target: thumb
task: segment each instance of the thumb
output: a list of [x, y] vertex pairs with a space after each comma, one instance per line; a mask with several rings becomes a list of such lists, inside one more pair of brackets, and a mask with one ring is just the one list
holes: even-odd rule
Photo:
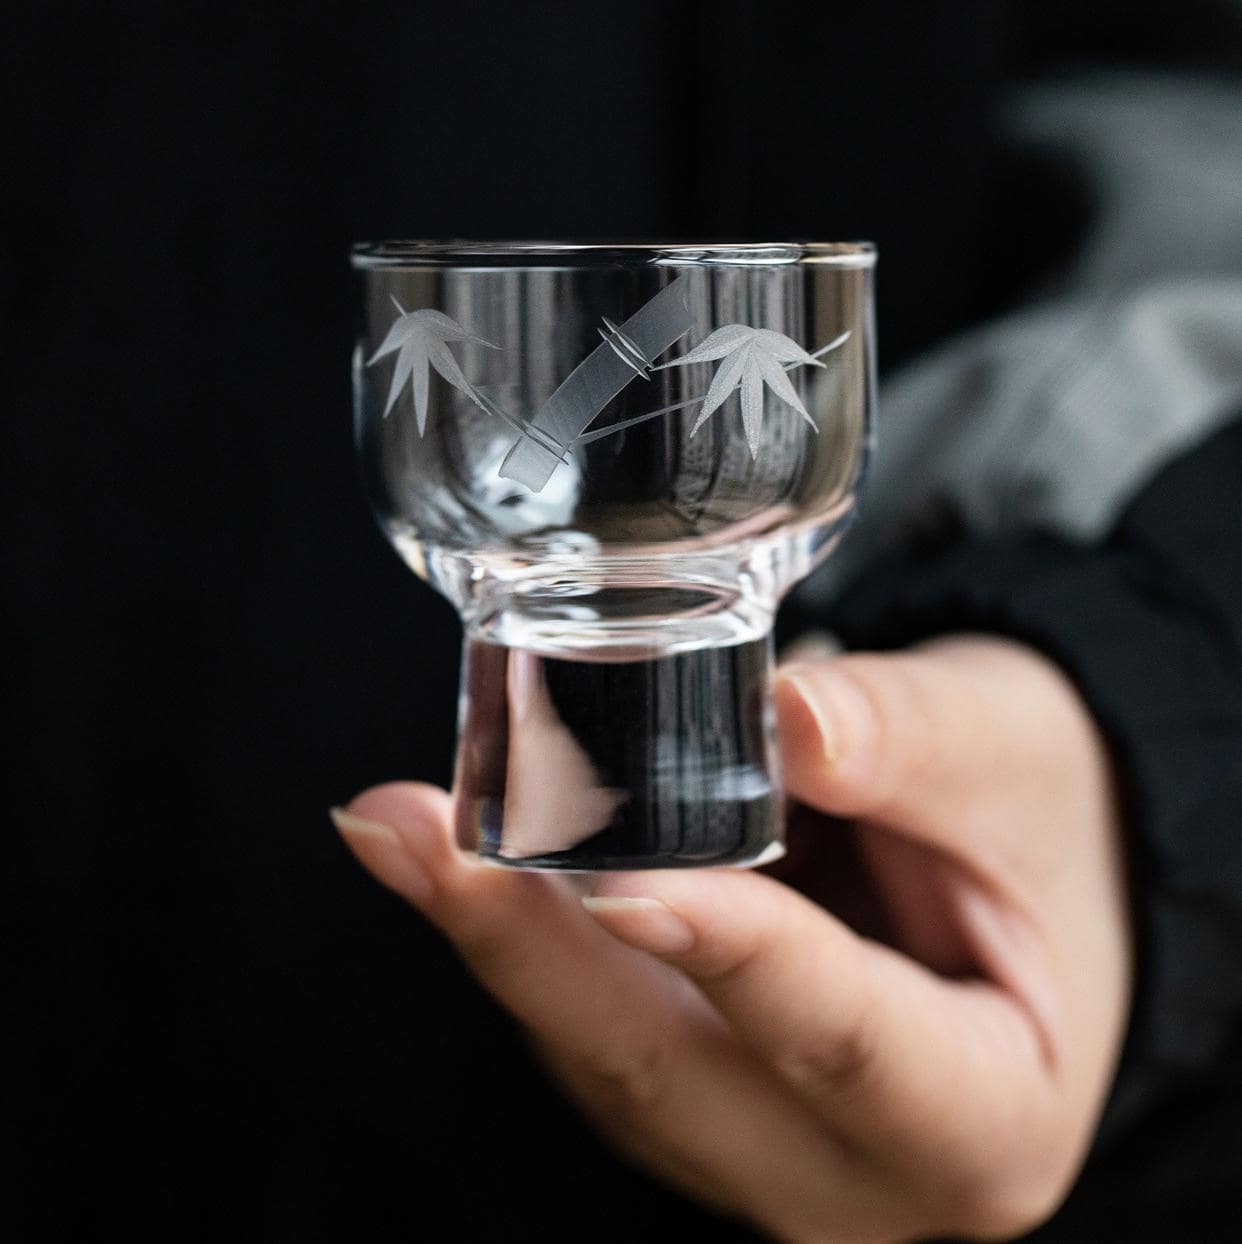
[[1065, 678], [1048, 660], [1021, 645], [1000, 639], [957, 637], [890, 654], [859, 653], [787, 664], [778, 671], [775, 694], [787, 788], [798, 801], [830, 814], [872, 821], [955, 853], [992, 826], [994, 793], [1001, 790], [1009, 800], [1029, 792], [1036, 798], [1048, 774], [1039, 757], [1049, 740], [1065, 741], [1065, 731], [1082, 728], [1066, 707]]

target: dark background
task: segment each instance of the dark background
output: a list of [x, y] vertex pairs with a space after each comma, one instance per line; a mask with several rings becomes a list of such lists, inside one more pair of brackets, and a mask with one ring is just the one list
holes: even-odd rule
[[[627, 3], [28, 6], [6, 32], [3, 111], [12, 124], [4, 193], [12, 216], [4, 275], [7, 416], [0, 474], [10, 744], [4, 771], [6, 1028], [17, 1040], [5, 1110], [19, 1154], [0, 1208], [2, 1239], [233, 1240], [619, 1238], [712, 1226], [715, 1239], [747, 1238], [619, 1165], [535, 1070], [513, 1025], [479, 992], [432, 930], [358, 870], [329, 826], [325, 809], [388, 777], [449, 779], [459, 636], [456, 618], [384, 545], [355, 483], [347, 376], [353, 329], [352, 239], [406, 236], [703, 236], [869, 238], [880, 244], [881, 357], [885, 368], [1012, 302], [1073, 246], [1089, 210], [1069, 171], [999, 144], [993, 110], [1013, 82], [1093, 64], [1218, 65], [1234, 6], [1217, 3]], [[1071, 1238], [1079, 1211], [1071, 1205], [1054, 1238]]]

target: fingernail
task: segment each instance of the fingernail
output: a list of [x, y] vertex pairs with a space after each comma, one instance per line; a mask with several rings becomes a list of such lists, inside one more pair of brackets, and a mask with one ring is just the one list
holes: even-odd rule
[[329, 808], [329, 817], [336, 828], [363, 864], [385, 883], [412, 901], [420, 902], [429, 899], [433, 892], [431, 881], [422, 867], [412, 856], [395, 829], [382, 823], [358, 816], [338, 807]]
[[[826, 762], [833, 763], [838, 757], [839, 751], [837, 730], [822, 706], [822, 692], [818, 695], [806, 676], [795, 668], [777, 670], [774, 696], [779, 699], [789, 697], [795, 700], [794, 711], [802, 715], [804, 727], [809, 727], [814, 733], [816, 746]], [[790, 711], [788, 704], [784, 711]]]
[[689, 924], [658, 899], [647, 897], [585, 896], [581, 900], [585, 909], [612, 934], [628, 944], [658, 955], [684, 953], [694, 943], [694, 934]]
[[376, 821], [363, 818], [338, 807], [331, 807], [329, 811], [329, 816], [338, 831], [353, 838], [367, 839], [400, 845], [400, 840], [395, 830], [391, 827]]

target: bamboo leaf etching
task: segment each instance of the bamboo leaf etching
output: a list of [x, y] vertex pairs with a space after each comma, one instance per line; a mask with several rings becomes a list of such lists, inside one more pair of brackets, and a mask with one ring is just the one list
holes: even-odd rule
[[693, 436], [708, 418], [739, 388], [743, 425], [752, 457], [757, 457], [763, 418], [765, 385], [783, 402], [794, 409], [814, 430], [818, 430], [782, 366], [788, 364], [822, 367], [823, 363], [788, 337], [772, 330], [752, 328], [742, 324], [729, 324], [717, 329], [690, 351], [662, 365], [667, 368], [721, 360], [691, 431]]
[[[758, 458], [765, 409], [765, 390], [800, 416], [815, 433], [819, 430], [788, 374], [800, 366], [824, 367], [823, 356], [843, 345], [852, 335], [847, 331], [810, 353], [786, 334], [737, 323], [721, 325], [688, 352], [659, 365], [653, 362], [667, 345], [685, 332], [689, 321], [678, 322], [682, 304], [671, 302], [659, 315], [657, 340], [645, 346], [607, 318], [600, 332], [603, 343], [588, 360], [620, 360], [613, 388], [625, 387], [635, 376], [648, 380], [651, 372], [703, 363], [718, 363], [706, 392], [600, 428], [588, 429], [608, 398], [581, 412], [575, 406], [569, 412], [577, 426], [550, 430], [504, 411], [493, 398], [476, 389], [466, 377], [449, 344], [467, 342], [497, 350], [500, 347], [472, 332], [444, 313], [428, 308], [408, 312], [393, 298], [399, 316], [367, 363], [368, 367], [394, 353], [397, 355], [383, 414], [387, 418], [408, 384], [412, 393], [418, 432], [421, 437], [425, 430], [431, 368], [488, 415], [501, 419], [519, 435], [501, 467], [501, 475], [521, 482], [537, 493], [572, 448], [702, 403], [690, 432], [691, 437], [737, 392], [746, 441], [752, 458]], [[669, 286], [625, 323], [633, 328], [655, 318], [654, 307], [678, 292]], [[550, 401], [572, 406], [563, 394], [567, 380]], [[619, 362], [598, 363], [616, 370]]]
[[381, 344], [368, 362], [369, 367], [392, 352], [398, 352], [384, 412], [386, 418], [392, 410], [408, 380], [412, 387], [419, 436], [425, 431], [429, 382], [429, 367], [434, 368], [443, 379], [486, 411], [487, 407], [463, 373], [447, 343], [469, 341], [495, 350], [499, 347], [468, 331], [450, 317], [437, 310], [425, 309], [406, 312], [394, 298], [399, 315]]

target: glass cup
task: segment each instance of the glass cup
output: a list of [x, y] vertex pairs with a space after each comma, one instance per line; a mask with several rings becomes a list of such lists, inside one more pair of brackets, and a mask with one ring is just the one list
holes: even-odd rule
[[783, 801], [770, 695], [773, 615], [783, 594], [831, 551], [851, 520], [869, 446], [874, 398], [873, 247], [867, 244], [599, 244], [413, 241], [358, 245], [351, 256], [361, 279], [362, 325], [353, 365], [356, 439], [368, 492], [382, 527], [402, 558], [458, 608], [465, 630], [454, 797], [458, 844], [500, 865], [573, 871], [765, 863], [783, 853]]

